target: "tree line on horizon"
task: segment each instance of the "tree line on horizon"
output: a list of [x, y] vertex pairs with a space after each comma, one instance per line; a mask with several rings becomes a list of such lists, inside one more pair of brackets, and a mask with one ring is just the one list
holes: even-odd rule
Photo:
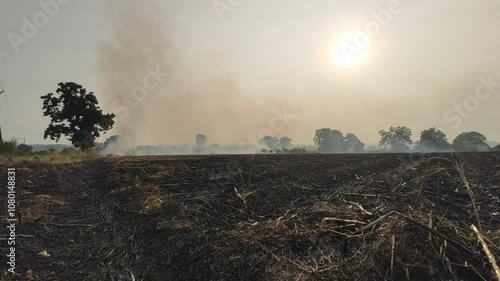
[[[111, 136], [102, 144], [95, 141], [101, 134], [113, 129], [115, 115], [112, 113], [104, 114], [98, 105], [97, 99], [93, 92], [88, 92], [82, 86], [72, 82], [60, 83], [55, 93], [50, 93], [40, 97], [43, 101], [43, 116], [50, 117], [51, 121], [44, 133], [44, 139], [49, 138], [58, 142], [63, 135], [71, 142], [74, 147], [83, 151], [90, 151], [97, 147], [102, 151], [112, 143], [117, 141], [119, 136]], [[379, 130], [380, 139], [379, 144], [383, 151], [396, 152], [410, 152], [411, 150], [423, 152], [470, 151], [486, 151], [490, 150], [486, 137], [478, 132], [464, 132], [460, 134], [449, 144], [446, 134], [442, 131], [434, 127], [421, 131], [419, 140], [414, 143], [411, 138], [413, 132], [407, 126], [392, 126], [387, 130]], [[353, 132], [345, 135], [340, 131], [328, 128], [316, 129], [313, 141], [317, 145], [319, 153], [362, 153], [365, 145]], [[278, 151], [285, 152], [292, 147], [292, 139], [286, 135], [279, 139], [274, 136], [263, 136], [258, 143], [272, 151]], [[196, 145], [200, 148], [204, 148], [208, 140], [205, 135], [199, 134], [195, 137]], [[19, 151], [29, 153], [30, 147], [24, 144], [19, 146]], [[493, 149], [500, 150], [500, 145]]]
[[[380, 130], [378, 133], [380, 137], [379, 145], [383, 151], [394, 152], [411, 152], [413, 144], [413, 151], [420, 152], [437, 152], [460, 151], [487, 151], [491, 149], [487, 142], [487, 138], [482, 134], [478, 132], [464, 132], [460, 134], [449, 144], [446, 134], [442, 131], [434, 127], [424, 130], [420, 134], [419, 140], [413, 142], [411, 138], [412, 132], [410, 128], [403, 126], [392, 126], [387, 130]], [[364, 151], [365, 144], [359, 140], [357, 136], [349, 132], [345, 137], [341, 131], [328, 128], [317, 129], [313, 141], [318, 147], [318, 151], [324, 153], [359, 153]]]
[[[478, 132], [464, 132], [460, 134], [449, 144], [446, 134], [442, 131], [434, 127], [424, 130], [420, 134], [419, 140], [413, 142], [411, 129], [404, 126], [392, 126], [387, 130], [380, 130], [378, 133], [380, 137], [379, 145], [380, 147], [379, 151], [396, 152], [400, 153], [413, 151], [418, 152], [438, 152], [461, 151], [488, 151], [491, 149], [485, 136]], [[317, 129], [313, 140], [318, 148], [318, 152], [323, 153], [363, 153], [365, 145], [354, 133], [349, 133], [344, 136], [341, 131], [328, 128]], [[289, 136], [284, 136], [279, 139], [277, 137], [268, 135], [263, 137], [259, 140], [259, 144], [265, 147], [261, 152], [288, 152], [292, 147], [292, 140]], [[204, 148], [208, 140], [204, 134], [198, 134], [195, 139], [196, 145], [200, 148]], [[497, 145], [495, 150], [499, 150]]]

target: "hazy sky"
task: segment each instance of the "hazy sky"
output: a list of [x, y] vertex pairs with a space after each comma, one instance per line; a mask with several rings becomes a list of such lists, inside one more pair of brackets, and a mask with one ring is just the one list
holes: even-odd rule
[[[0, 96], [3, 114], [0, 118], [4, 138], [26, 138], [27, 143], [50, 143], [42, 137], [49, 120], [42, 116], [40, 96], [56, 90], [59, 82], [77, 82], [96, 94], [105, 112], [120, 111], [113, 133], [134, 135], [138, 143], [149, 144], [193, 143], [196, 133], [206, 133], [210, 143], [243, 143], [267, 133], [290, 136], [296, 145], [312, 143], [315, 129], [327, 127], [353, 133], [366, 143], [378, 143], [377, 131], [404, 124], [411, 128], [415, 140], [421, 130], [434, 126], [446, 132], [450, 140], [463, 131], [480, 131], [490, 140], [500, 140], [498, 127], [500, 94], [500, 0], [389, 1], [385, 0], [358, 1], [320, 0], [194, 0], [132, 1], [65, 0], [15, 1], [0, 0], [0, 79], [4, 84], [13, 121], [9, 117], [5, 96]], [[366, 57], [352, 66], [338, 58], [339, 49], [345, 56], [349, 50]], [[48, 3], [55, 12], [44, 19], [43, 3]], [[354, 40], [367, 38], [368, 46]], [[290, 118], [282, 120], [284, 109]], [[25, 26], [35, 25], [36, 33]]]

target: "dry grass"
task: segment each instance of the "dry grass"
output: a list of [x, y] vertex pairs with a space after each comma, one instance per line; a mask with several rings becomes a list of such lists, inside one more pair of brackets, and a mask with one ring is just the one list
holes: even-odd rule
[[481, 244], [483, 248], [483, 249], [487, 256], [496, 275], [498, 281], [500, 281], [500, 269], [497, 264], [495, 258], [495, 257], [490, 250], [487, 243], [485, 242], [484, 237], [474, 225], [471, 225], [471, 229], [475, 232], [478, 238], [478, 240]]
[[148, 192], [153, 193], [157, 192], [161, 189], [156, 185], [153, 185], [149, 184], [143, 185], [140, 183], [136, 182], [134, 184], [117, 189], [113, 190], [108, 193], [113, 194], [118, 194], [126, 192], [137, 191], [148, 193]]
[[[30, 175], [28, 189], [30, 197], [52, 191], [55, 197], [36, 199], [57, 206], [61, 197], [72, 204], [47, 209], [48, 215], [38, 223], [25, 225], [22, 234], [40, 233], [45, 237], [54, 237], [53, 245], [58, 245], [72, 233], [93, 242], [67, 244], [80, 252], [92, 250], [93, 260], [119, 261], [144, 280], [184, 279], [227, 280], [494, 280], [486, 253], [469, 225], [477, 222], [474, 202], [481, 220], [483, 244], [488, 246], [491, 256], [498, 260], [500, 236], [496, 206], [498, 181], [494, 174], [498, 170], [487, 167], [497, 165], [500, 156], [491, 155], [484, 163], [465, 155], [462, 164], [471, 162], [474, 166], [457, 166], [450, 160], [421, 161], [409, 171], [400, 169], [400, 160], [390, 155], [372, 156], [364, 163], [361, 156], [337, 156], [307, 157], [287, 158], [255, 157], [254, 162], [245, 163], [244, 158], [208, 157], [202, 162], [184, 162], [173, 157], [106, 157], [101, 160], [82, 163], [62, 170], [46, 165], [39, 170], [33, 165], [22, 174]], [[33, 267], [40, 279], [47, 280], [61, 267], [57, 262], [45, 272], [39, 270], [60, 256], [55, 246], [40, 245], [38, 239], [24, 239], [34, 254], [45, 248], [52, 256], [47, 259], [35, 256], [43, 266]], [[58, 187], [64, 179], [76, 187], [83, 180], [96, 190], [80, 198], [76, 188], [61, 194]], [[109, 280], [109, 271], [90, 266], [81, 276], [94, 280]], [[239, 160], [241, 174], [218, 177], [230, 159]], [[81, 270], [85, 256], [73, 252], [71, 271]], [[401, 183], [386, 180], [384, 170], [401, 178]], [[132, 246], [123, 242], [135, 236]], [[97, 224], [87, 225], [90, 215]], [[140, 237], [136, 236], [139, 227], [145, 230]], [[25, 200], [23, 207], [30, 207], [31, 201]], [[53, 227], [40, 228], [39, 224], [46, 224]], [[72, 279], [70, 272], [63, 279]], [[150, 276], [149, 266], [155, 269]], [[85, 212], [79, 212], [77, 208], [85, 208]], [[45, 184], [33, 184], [37, 180]]]
[[26, 280], [34, 280], [38, 279], [38, 277], [34, 272], [32, 269], [28, 269], [25, 274], [25, 275]]
[[21, 205], [20, 211], [22, 215], [23, 222], [31, 222], [36, 220], [48, 214], [49, 208], [54, 207], [60, 207], [67, 204], [65, 201], [48, 195], [38, 195], [31, 199], [19, 201], [20, 207]]
[[142, 212], [149, 213], [156, 210], [161, 207], [164, 202], [164, 200], [162, 196], [158, 195], [150, 195], [152, 196], [148, 196], [142, 205]]
[[483, 234], [492, 244], [496, 246], [497, 249], [500, 249], [500, 228], [498, 229], [493, 231], [489, 231]]
[[285, 233], [288, 229], [283, 220], [279, 219], [271, 219], [261, 222], [251, 222], [253, 223], [245, 222], [240, 222], [236, 230], [228, 232], [231, 239], [235, 239], [241, 242], [248, 243], [252, 243], [257, 239], [261, 239], [274, 237], [280, 233]]
[[21, 156], [11, 155], [0, 155], [0, 163], [7, 165], [18, 165], [24, 163], [52, 164], [59, 164], [80, 162], [90, 160], [97, 159], [105, 156], [94, 152], [87, 153], [78, 152], [67, 154], [56, 153], [45, 155], [25, 155]]
[[174, 220], [171, 220], [167, 221], [157, 222], [157, 229], [160, 230], [166, 229], [173, 230], [187, 230], [192, 228], [193, 227], [193, 223], [186, 221]]
[[350, 219], [354, 216], [367, 215], [373, 215], [367, 211], [359, 204], [354, 202], [350, 205], [334, 205], [327, 202], [321, 201], [316, 203], [315, 203], [311, 209], [311, 212], [315, 213], [319, 213], [341, 215], [348, 215]]

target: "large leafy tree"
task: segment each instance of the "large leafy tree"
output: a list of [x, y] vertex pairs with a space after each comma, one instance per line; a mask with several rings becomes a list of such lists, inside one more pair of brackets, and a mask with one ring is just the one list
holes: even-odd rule
[[328, 153], [338, 153], [345, 152], [345, 147], [343, 133], [337, 130], [333, 130], [329, 128], [323, 128], [317, 130], [314, 138], [314, 142], [318, 147], [319, 152]]
[[96, 138], [100, 136], [101, 132], [105, 132], [111, 129], [114, 123], [113, 119], [115, 114], [104, 114], [98, 105], [97, 99], [93, 92], [89, 92], [80, 85], [72, 82], [61, 83], [55, 93], [49, 93], [41, 97], [43, 101], [43, 116], [47, 116], [51, 118], [51, 122], [45, 131], [44, 138], [49, 138], [58, 142], [63, 135], [76, 147], [83, 151], [87, 151], [94, 147]]
[[291, 148], [292, 140], [288, 136], [284, 136], [280, 138], [279, 142], [279, 146], [284, 149], [288, 149]]
[[412, 134], [411, 129], [403, 126], [399, 126], [395, 127], [391, 126], [388, 131], [383, 130], [379, 131], [381, 138], [379, 142], [380, 145], [386, 148], [388, 148], [392, 151], [397, 152], [404, 152], [408, 151], [412, 143], [413, 143], [411, 139]]
[[426, 152], [437, 152], [448, 151], [451, 145], [448, 143], [446, 134], [438, 129], [434, 127], [428, 129], [421, 132], [419, 141], [416, 142], [416, 148], [421, 151]]
[[264, 136], [259, 140], [259, 144], [263, 145], [270, 149], [277, 149], [279, 146], [279, 141], [276, 137], [272, 136]]
[[364, 149], [365, 144], [359, 140], [359, 139], [355, 134], [349, 133], [345, 136], [345, 148], [347, 152], [356, 153], [362, 152]]
[[487, 141], [486, 137], [482, 134], [474, 131], [475, 132], [466, 132], [462, 133], [456, 137], [453, 141], [453, 148], [458, 151], [485, 151], [489, 149], [489, 145], [485, 142]]

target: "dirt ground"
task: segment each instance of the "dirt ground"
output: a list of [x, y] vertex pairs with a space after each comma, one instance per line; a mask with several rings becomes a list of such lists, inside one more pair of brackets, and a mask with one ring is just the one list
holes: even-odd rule
[[[496, 280], [493, 263], [500, 264], [500, 153], [467, 153], [460, 154], [258, 155], [219, 156], [109, 157], [72, 164], [45, 164], [25, 163], [17, 165], [17, 196], [21, 225], [16, 229], [17, 241], [16, 275], [6, 274], [6, 228], [2, 226], [0, 254], [4, 280], [307, 280]], [[1, 165], [0, 181], [5, 187], [7, 166]], [[484, 242], [478, 242], [478, 234], [470, 228], [476, 226]], [[489, 247], [490, 259], [486, 254], [483, 244]], [[2, 224], [6, 224], [6, 215], [1, 214]]]

